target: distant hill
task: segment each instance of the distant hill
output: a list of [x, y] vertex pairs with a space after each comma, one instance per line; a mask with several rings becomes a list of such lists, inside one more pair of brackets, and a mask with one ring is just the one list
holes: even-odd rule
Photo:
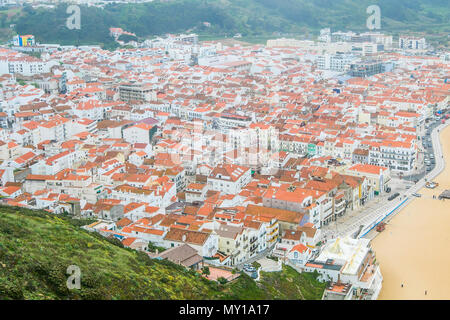
[[13, 21], [16, 25], [16, 32], [23, 34], [30, 33], [36, 35], [37, 40], [44, 43], [55, 42], [66, 44], [102, 44], [106, 46], [113, 46], [113, 40], [109, 35], [109, 27], [120, 27], [141, 37], [190, 31], [206, 35], [219, 37], [230, 36], [241, 33], [243, 37], [284, 34], [304, 34], [310, 32], [316, 32], [323, 27], [330, 27], [334, 30], [343, 30], [366, 31], [367, 7], [373, 4], [379, 5], [381, 9], [381, 30], [392, 32], [431, 32], [436, 33], [449, 32], [450, 10], [447, 0], [294, 0], [183, 0], [161, 1], [156, 0], [150, 3], [138, 4], [109, 4], [102, 8], [81, 6], [81, 30], [69, 30], [64, 26], [67, 18], [66, 5], [60, 5], [55, 9], [50, 10], [42, 8], [35, 10], [25, 6], [21, 14], [12, 15], [0, 14], [0, 27], [8, 25]]
[[[314, 275], [305, 273], [300, 274], [290, 267], [285, 267], [283, 272], [263, 273], [261, 282], [257, 283], [245, 275], [230, 283], [223, 285], [205, 279], [199, 274], [167, 261], [152, 260], [144, 253], [124, 248], [118, 240], [106, 239], [96, 233], [90, 233], [78, 227], [84, 221], [21, 208], [0, 206], [0, 300], [7, 299], [258, 299], [320, 299], [326, 284], [317, 282]], [[81, 289], [68, 290], [66, 283], [68, 276], [66, 272], [69, 265], [77, 265], [81, 271]]]

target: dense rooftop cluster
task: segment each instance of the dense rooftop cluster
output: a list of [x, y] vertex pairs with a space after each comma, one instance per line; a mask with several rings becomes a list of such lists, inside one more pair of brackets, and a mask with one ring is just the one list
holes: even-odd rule
[[165, 248], [188, 244], [201, 256], [216, 259], [217, 263], [232, 266], [245, 261], [268, 249], [274, 249], [273, 254], [306, 264], [320, 238], [321, 227], [360, 207], [386, 190], [393, 175], [412, 174], [417, 170], [426, 121], [448, 105], [450, 86], [446, 81], [450, 68], [447, 62], [439, 57], [406, 55], [395, 51], [377, 53], [378, 61], [394, 65], [393, 70], [364, 78], [334, 77], [316, 67], [317, 52], [296, 47], [224, 46], [215, 42], [192, 43], [169, 38], [151, 42], [147, 48], [121, 49], [112, 52], [93, 47], [64, 47], [45, 53], [38, 59], [6, 49], [0, 51], [1, 88], [0, 139], [0, 193], [5, 203], [99, 219], [87, 229], [116, 237], [129, 247], [144, 248], [150, 243]]

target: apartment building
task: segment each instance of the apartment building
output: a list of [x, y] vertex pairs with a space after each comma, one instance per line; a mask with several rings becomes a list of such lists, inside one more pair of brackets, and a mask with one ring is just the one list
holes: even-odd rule
[[424, 50], [427, 48], [427, 44], [425, 38], [414, 37], [410, 36], [400, 36], [398, 41], [398, 45], [400, 49], [413, 50]]
[[247, 255], [247, 250], [243, 249], [244, 246], [243, 241], [247, 239], [248, 235], [245, 229], [241, 226], [234, 226], [226, 224], [222, 225], [218, 228], [213, 231], [218, 235], [218, 249], [219, 253], [223, 254], [230, 257], [227, 263], [231, 266], [240, 263], [244, 261]]
[[5, 74], [19, 74], [25, 76], [32, 76], [44, 73], [50, 72], [50, 69], [53, 64], [41, 60], [30, 56], [24, 56], [22, 57], [12, 57], [5, 59], [0, 59], [0, 73]]
[[356, 164], [346, 170], [346, 173], [353, 176], [366, 178], [368, 180], [367, 184], [369, 201], [373, 196], [374, 194], [377, 195], [386, 192], [386, 188], [388, 188], [391, 180], [390, 171], [388, 167], [379, 166], [368, 164]]
[[367, 33], [362, 33], [361, 36], [363, 36], [368, 37], [369, 41], [373, 42], [374, 43], [383, 45], [384, 49], [391, 49], [393, 44], [393, 36], [391, 35], [386, 35], [382, 33], [376, 32], [365, 32]]
[[319, 69], [330, 70], [340, 72], [345, 72], [349, 70], [350, 66], [357, 58], [353, 54], [341, 53], [334, 54], [330, 54], [320, 55], [317, 57], [317, 66]]
[[414, 142], [387, 141], [383, 141], [380, 146], [380, 158], [374, 157], [375, 153], [373, 152], [369, 152], [369, 163], [384, 166], [389, 168], [392, 172], [397, 172], [408, 173], [415, 169], [417, 155], [415, 146]]
[[372, 60], [366, 60], [357, 62], [351, 64], [349, 70], [349, 74], [354, 77], [368, 77], [384, 72], [385, 70], [384, 64], [380, 61]]
[[127, 127], [122, 130], [123, 135], [123, 139], [128, 142], [133, 144], [138, 143], [143, 143], [150, 144], [152, 137], [157, 130], [156, 126], [148, 124], [142, 122], [135, 125]]
[[119, 97], [121, 101], [144, 101], [148, 102], [157, 100], [156, 92], [153, 88], [153, 85], [149, 84], [137, 83], [128, 83], [126, 84], [121, 84], [119, 87]]
[[[317, 179], [315, 180], [309, 180], [304, 187], [311, 190], [318, 195], [316, 195], [316, 204], [320, 212], [320, 226], [326, 225], [332, 221], [336, 221], [335, 208], [335, 197], [338, 191], [338, 183], [331, 180]], [[343, 200], [339, 198], [337, 201], [338, 206], [337, 207], [339, 210], [341, 207], [339, 202]], [[318, 226], [317, 220], [313, 220], [314, 225]], [[339, 212], [342, 216], [342, 212]]]
[[234, 114], [224, 113], [217, 115], [213, 120], [213, 121], [219, 129], [226, 131], [231, 128], [248, 128], [251, 123], [251, 118], [248, 116], [242, 116]]
[[61, 117], [54, 117], [46, 122], [39, 124], [40, 134], [40, 138], [43, 140], [49, 140], [64, 141], [70, 136], [72, 129], [72, 122], [68, 119]]
[[270, 188], [264, 193], [263, 197], [263, 205], [267, 207], [293, 211], [305, 213], [307, 207], [308, 207], [313, 203], [314, 199], [312, 196], [313, 192], [309, 192], [293, 186], [282, 185], [281, 187], [275, 188]]
[[74, 151], [66, 150], [55, 155], [47, 158], [44, 160], [40, 160], [34, 164], [30, 166], [32, 174], [45, 175], [53, 175], [65, 169], [74, 167], [74, 163], [78, 161], [84, 157], [84, 151], [78, 150]]

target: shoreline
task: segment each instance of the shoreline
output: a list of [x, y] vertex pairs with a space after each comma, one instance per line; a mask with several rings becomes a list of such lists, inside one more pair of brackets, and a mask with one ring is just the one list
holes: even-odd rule
[[[432, 180], [439, 183], [439, 187], [432, 189], [422, 188], [418, 191], [422, 196], [409, 202], [396, 213], [385, 220], [387, 224], [384, 232], [378, 233], [373, 230], [375, 234], [370, 236], [384, 278], [383, 287], [380, 293], [379, 299], [450, 299], [450, 279], [447, 275], [447, 267], [450, 262], [450, 201], [434, 199], [433, 195], [437, 196], [446, 189], [450, 189], [450, 166], [448, 165]], [[439, 132], [439, 142], [442, 147], [442, 152], [446, 164], [450, 163], [450, 126], [447, 126]]]

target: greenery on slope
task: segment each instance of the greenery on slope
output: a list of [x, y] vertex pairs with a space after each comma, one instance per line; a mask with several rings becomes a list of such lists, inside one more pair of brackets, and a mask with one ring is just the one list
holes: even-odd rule
[[[278, 273], [264, 273], [261, 282], [257, 283], [245, 274], [233, 282], [222, 285], [205, 279], [197, 272], [187, 270], [168, 261], [152, 260], [144, 253], [124, 248], [118, 240], [106, 239], [95, 233], [90, 233], [80, 228], [82, 224], [88, 222], [21, 208], [0, 206], [0, 299], [226, 299], [321, 299], [325, 284], [317, 282], [312, 274], [300, 274], [288, 267]], [[81, 289], [67, 290], [66, 282], [69, 275], [65, 273], [69, 265], [77, 265], [81, 270]]]
[[299, 273], [290, 266], [283, 265], [283, 272], [261, 272], [261, 280], [257, 283], [249, 277], [242, 277], [230, 287], [225, 289], [226, 294], [226, 298], [234, 299], [257, 300], [265, 300], [276, 299], [289, 300], [293, 299], [304, 300], [314, 300], [321, 299], [327, 283], [321, 283], [316, 280], [318, 274], [306, 273]]
[[[20, 14], [0, 14], [0, 27], [6, 28], [12, 22], [16, 23], [16, 31], [21, 34], [35, 34], [38, 41], [43, 43], [54, 42], [65, 44], [101, 44], [108, 47], [115, 41], [109, 36], [109, 27], [121, 27], [128, 31], [136, 33], [138, 37], [148, 37], [162, 34], [192, 31], [204, 36], [227, 37], [240, 33], [245, 37], [262, 37], [291, 34], [307, 34], [311, 32], [317, 33], [320, 28], [330, 27], [334, 30], [343, 30], [366, 31], [367, 7], [373, 3], [381, 7], [382, 31], [397, 32], [449, 33], [450, 10], [447, 0], [277, 0], [183, 0], [161, 1], [156, 0], [150, 3], [136, 4], [109, 4], [102, 8], [81, 6], [81, 30], [70, 30], [65, 27], [67, 17], [66, 4], [61, 4], [55, 9], [50, 9], [25, 7]], [[203, 22], [209, 22], [212, 26], [206, 27]]]
[[15, 33], [10, 27], [10, 25], [14, 23], [15, 20], [16, 22], [21, 13], [21, 9], [19, 8], [7, 8], [1, 9], [0, 7], [0, 41], [4, 42], [5, 41], [10, 40], [15, 34]]

